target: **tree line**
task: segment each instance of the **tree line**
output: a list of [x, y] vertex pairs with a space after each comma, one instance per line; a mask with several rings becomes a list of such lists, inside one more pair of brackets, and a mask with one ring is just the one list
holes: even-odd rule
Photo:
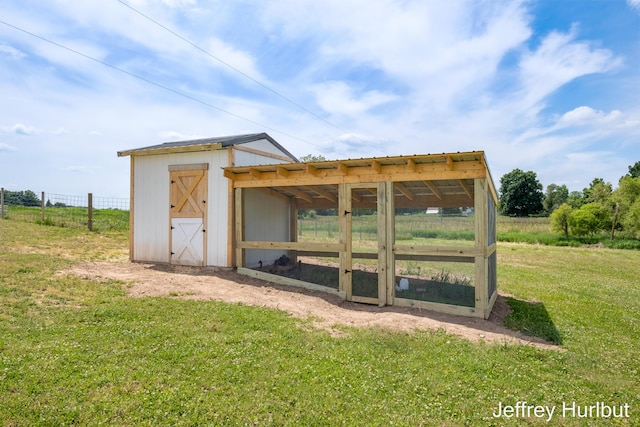
[[[4, 204], [8, 206], [41, 207], [41, 200], [36, 193], [30, 190], [20, 191], [12, 191], [4, 190]], [[45, 204], [46, 207], [57, 207], [55, 208], [70, 207], [66, 204], [61, 202], [52, 203], [48, 199]]]
[[542, 184], [537, 179], [535, 172], [515, 169], [500, 178], [500, 194], [499, 209], [503, 215], [523, 217], [532, 216], [549, 216], [553, 230], [562, 233], [565, 237], [574, 236], [588, 236], [606, 231], [611, 233], [611, 239], [617, 233], [633, 238], [640, 238], [640, 160], [627, 168], [630, 171], [619, 179], [618, 186], [614, 189], [612, 184], [600, 178], [593, 179], [589, 186], [581, 191], [569, 191], [566, 185], [549, 184], [544, 193]]

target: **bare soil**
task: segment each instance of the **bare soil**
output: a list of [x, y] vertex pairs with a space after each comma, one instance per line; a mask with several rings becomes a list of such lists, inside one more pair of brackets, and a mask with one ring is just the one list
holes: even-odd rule
[[499, 342], [530, 345], [547, 349], [558, 349], [558, 347], [538, 338], [527, 336], [503, 326], [503, 321], [510, 309], [503, 295], [498, 296], [491, 315], [488, 320], [439, 313], [421, 309], [389, 306], [382, 307], [345, 301], [338, 296], [323, 292], [276, 284], [242, 275], [228, 269], [185, 267], [160, 264], [94, 262], [74, 266], [68, 273], [91, 280], [117, 280], [127, 282], [129, 294], [133, 297], [152, 297], [159, 296], [199, 300], [215, 300], [283, 310], [298, 318], [311, 319], [314, 326], [328, 331], [335, 336], [345, 335], [345, 331], [335, 327], [342, 325], [352, 327], [377, 327], [407, 332], [418, 330], [441, 330], [474, 341]]

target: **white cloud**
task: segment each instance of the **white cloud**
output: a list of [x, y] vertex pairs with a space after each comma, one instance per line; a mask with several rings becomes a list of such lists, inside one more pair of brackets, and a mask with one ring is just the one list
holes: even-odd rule
[[24, 52], [13, 47], [5, 43], [0, 43], [0, 56], [4, 56], [9, 58], [12, 59], [21, 59], [27, 56]]
[[586, 42], [575, 41], [577, 34], [577, 26], [573, 26], [569, 33], [552, 32], [544, 38], [538, 49], [525, 55], [520, 63], [521, 80], [523, 85], [522, 95], [524, 102], [524, 106], [534, 106], [565, 84], [579, 77], [590, 74], [607, 72], [621, 65], [621, 59], [614, 56], [610, 50], [592, 48], [590, 44]]
[[0, 143], [0, 153], [5, 152], [14, 152], [18, 150], [14, 147], [6, 143]]
[[635, 9], [640, 12], [640, 0], [627, 0], [627, 2], [629, 5], [631, 7]]
[[[220, 60], [212, 60], [212, 64], [218, 67], [224, 66], [222, 62], [257, 80], [261, 80], [262, 78], [256, 67], [255, 60], [253, 56], [247, 52], [244, 52], [228, 44], [217, 38], [213, 38], [207, 42], [208, 48], [204, 50]], [[230, 69], [225, 66], [225, 69], [231, 71]]]
[[587, 106], [580, 106], [562, 115], [558, 122], [558, 126], [580, 126], [587, 125], [591, 126], [608, 125], [621, 120], [623, 115], [619, 110], [614, 110], [607, 114], [603, 111], [599, 111]]
[[32, 135], [39, 133], [38, 129], [34, 127], [25, 125], [20, 123], [18, 123], [12, 126], [5, 126], [1, 128], [3, 132], [10, 134], [21, 135], [27, 136]]
[[373, 108], [394, 100], [398, 97], [392, 95], [383, 93], [376, 90], [364, 92], [360, 97], [354, 93], [354, 89], [345, 83], [340, 81], [332, 81], [313, 86], [311, 89], [315, 94], [317, 99], [318, 105], [328, 112], [337, 115], [342, 114], [353, 115], [365, 113]]

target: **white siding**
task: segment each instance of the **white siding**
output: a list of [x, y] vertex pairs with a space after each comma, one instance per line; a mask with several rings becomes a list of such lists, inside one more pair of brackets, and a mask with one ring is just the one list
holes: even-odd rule
[[204, 152], [180, 153], [146, 156], [136, 156], [134, 160], [134, 218], [133, 257], [135, 261], [162, 262], [169, 263], [169, 234], [170, 230], [169, 219], [169, 165], [204, 163], [209, 163], [208, 178], [207, 265], [225, 266], [227, 262], [228, 196], [228, 183], [220, 168], [228, 166], [228, 150], [217, 150]]
[[[234, 151], [235, 166], [244, 166], [261, 165], [286, 163], [285, 161], [271, 157], [261, 155], [239, 150]], [[288, 155], [280, 150], [270, 142], [267, 140], [260, 140], [258, 141], [242, 144], [242, 148], [248, 148], [257, 150], [280, 156], [288, 157]]]
[[[208, 163], [208, 192], [206, 242], [207, 252], [206, 266], [224, 266], [228, 265], [227, 252], [229, 217], [229, 182], [223, 175], [222, 168], [228, 166], [228, 149], [220, 150], [140, 156], [134, 156], [134, 175], [133, 190], [134, 204], [133, 257], [134, 261], [170, 263], [169, 236], [170, 232], [169, 215], [169, 165]], [[247, 239], [283, 241], [288, 241], [289, 213], [289, 206], [287, 201], [265, 194], [256, 194], [250, 191], [251, 195], [247, 196], [247, 235]], [[284, 161], [267, 156], [236, 150], [234, 154], [234, 162], [236, 166], [247, 165], [276, 164]], [[282, 156], [287, 155], [267, 140], [261, 140], [241, 145], [242, 146]], [[277, 256], [259, 251], [253, 251], [247, 260], [256, 264], [260, 260], [273, 262], [281, 253]]]

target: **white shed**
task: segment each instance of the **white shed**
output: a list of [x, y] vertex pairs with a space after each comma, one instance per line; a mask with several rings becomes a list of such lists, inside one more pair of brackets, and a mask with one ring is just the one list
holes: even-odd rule
[[[130, 156], [130, 259], [134, 261], [203, 266], [233, 266], [234, 208], [233, 184], [223, 176], [223, 167], [293, 163], [298, 160], [266, 133], [242, 135], [173, 142], [117, 152], [119, 157]], [[290, 200], [267, 190], [257, 189], [246, 193], [244, 199], [245, 215], [255, 218], [246, 218], [248, 224], [254, 224], [244, 231], [252, 240], [265, 241], [288, 240], [295, 227], [295, 213]], [[252, 251], [250, 258], [244, 261], [248, 264], [256, 264], [261, 260], [272, 262], [277, 256], [269, 251]]]

